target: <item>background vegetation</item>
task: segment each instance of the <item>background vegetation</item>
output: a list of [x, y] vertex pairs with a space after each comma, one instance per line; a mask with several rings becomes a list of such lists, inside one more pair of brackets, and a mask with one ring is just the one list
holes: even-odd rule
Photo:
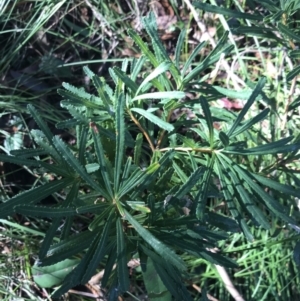
[[[108, 86], [115, 87], [115, 81], [108, 68], [124, 66], [124, 60], [140, 59], [143, 51], [129, 36], [128, 29], [133, 29], [152, 50], [154, 42], [144, 29], [142, 18], [152, 11], [155, 15], [160, 39], [170, 58], [182, 67], [193, 56], [186, 71], [191, 72], [226, 38], [226, 46], [231, 45], [215, 62], [202, 69], [193, 80], [202, 85], [188, 85], [183, 89], [188, 100], [195, 100], [200, 94], [205, 96], [213, 117], [213, 131], [230, 131], [230, 125], [243, 110], [258, 82], [263, 84], [256, 102], [245, 113], [244, 117], [249, 121], [268, 109], [268, 117], [259, 121], [251, 130], [234, 143], [247, 141], [249, 147], [281, 141], [266, 155], [255, 154], [246, 158], [241, 156], [235, 161], [253, 171], [294, 188], [281, 187], [281, 192], [267, 188], [264, 191], [288, 209], [287, 216], [294, 220], [283, 220], [279, 214], [272, 217], [268, 209], [258, 206], [262, 210], [271, 226], [267, 231], [251, 218], [251, 212], [239, 204], [238, 210], [243, 213], [246, 226], [242, 230], [234, 224], [218, 227], [213, 224], [208, 230], [216, 233], [216, 245], [222, 257], [236, 262], [239, 266], [222, 268], [213, 262], [184, 252], [180, 253], [188, 268], [188, 276], [184, 284], [193, 300], [299, 300], [299, 253], [297, 224], [299, 177], [299, 106], [300, 96], [298, 83], [299, 63], [299, 4], [297, 0], [281, 1], [277, 0], [243, 1], [236, 0], [218, 1], [158, 1], [118, 0], [112, 1], [86, 0], [81, 1], [2, 1], [0, 5], [1, 43], [0, 129], [1, 135], [1, 153], [9, 154], [33, 147], [31, 130], [41, 128], [34, 112], [47, 124], [52, 134], [59, 136], [74, 151], [79, 140], [74, 128], [58, 127], [54, 125], [69, 119], [71, 114], [60, 103], [64, 95], [56, 93], [65, 81], [94, 95], [93, 74], [103, 77]], [[40, 218], [32, 217], [20, 210], [1, 217], [0, 224], [1, 228], [0, 295], [3, 300], [51, 300], [54, 289], [50, 287], [42, 288], [35, 283], [35, 272], [32, 268], [41, 251], [42, 241], [53, 222], [52, 218]], [[42, 172], [33, 166], [17, 165], [10, 163], [1, 163], [1, 184], [0, 196], [3, 203], [21, 192], [53, 180], [57, 176], [52, 172]], [[106, 288], [100, 290], [98, 284], [103, 278], [104, 264], [98, 266], [93, 278], [84, 285], [73, 287], [61, 298], [67, 300], [89, 300], [116, 297]], [[126, 292], [119, 296], [120, 300], [148, 300], [150, 290], [137, 260], [131, 259], [129, 263], [130, 285]], [[208, 188], [206, 210], [232, 219], [224, 195], [219, 195], [217, 189], [221, 184], [213, 172], [215, 183]], [[89, 213], [75, 218], [69, 234], [81, 233], [89, 224], [93, 216]], [[180, 107], [178, 111], [172, 110], [174, 123], [192, 119], [187, 108]], [[63, 201], [70, 191], [60, 191], [42, 201], [44, 206]], [[146, 63], [142, 72], [136, 79], [138, 85], [155, 69]], [[186, 29], [180, 55], [175, 51], [182, 29]], [[188, 136], [189, 141], [181, 141], [183, 146], [195, 147], [194, 137]], [[68, 272], [78, 263], [72, 261], [61, 267]], [[154, 297], [150, 300], [171, 300], [170, 295]], [[205, 41], [200, 50], [192, 56], [197, 45]], [[87, 194], [86, 188], [81, 186], [80, 195]], [[53, 243], [59, 242], [59, 235], [53, 235]], [[226, 143], [226, 136], [221, 137], [219, 143]], [[283, 153], [276, 147], [287, 147]], [[209, 125], [204, 105], [205, 122]], [[143, 156], [146, 162], [148, 148]], [[259, 82], [263, 76], [265, 83]], [[184, 137], [184, 127], [180, 133]], [[36, 273], [45, 273], [42, 269]], [[97, 131], [92, 123], [92, 130]]]

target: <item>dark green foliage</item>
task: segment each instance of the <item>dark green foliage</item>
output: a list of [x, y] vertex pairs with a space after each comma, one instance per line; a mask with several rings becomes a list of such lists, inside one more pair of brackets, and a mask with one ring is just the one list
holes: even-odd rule
[[[227, 44], [228, 31], [224, 34], [216, 48], [197, 67], [192, 67], [193, 60], [204, 45], [198, 45], [182, 68], [179, 62], [185, 31], [181, 33], [177, 46], [175, 60], [171, 60], [159, 39], [153, 13], [144, 19], [144, 25], [153, 43], [153, 52], [136, 33], [129, 29], [129, 34], [144, 54], [140, 60], [125, 61], [121, 69], [113, 68], [110, 73], [115, 84], [113, 88], [86, 67], [84, 71], [92, 80], [98, 95], [93, 95], [68, 84], [64, 84], [65, 90], [58, 91], [63, 98], [62, 105], [73, 118], [59, 123], [59, 127], [70, 127], [76, 130], [77, 144], [71, 146], [57, 136], [53, 136], [35, 108], [29, 104], [28, 109], [41, 130], [31, 131], [38, 148], [24, 152], [12, 152], [11, 156], [0, 156], [1, 160], [21, 165], [26, 165], [44, 169], [54, 174], [54, 180], [24, 192], [0, 205], [0, 216], [4, 217], [15, 213], [52, 219], [52, 224], [47, 233], [39, 255], [40, 266], [51, 265], [80, 254], [81, 261], [67, 276], [54, 296], [59, 296], [77, 284], [88, 282], [100, 265], [106, 263], [106, 268], [103, 281], [110, 289], [112, 295], [125, 292], [129, 287], [128, 261], [137, 253], [145, 262], [144, 269], [148, 266], [153, 270], [162, 290], [167, 288], [176, 300], [193, 300], [184, 284], [184, 280], [189, 278], [182, 255], [189, 254], [223, 266], [237, 267], [233, 261], [222, 255], [211, 251], [224, 236], [225, 232], [242, 231], [249, 240], [253, 239], [249, 226], [251, 223], [269, 230], [271, 219], [278, 218], [279, 222], [295, 224], [295, 219], [287, 206], [276, 198], [276, 191], [286, 194], [286, 201], [300, 196], [296, 188], [281, 184], [269, 178], [269, 174], [257, 171], [252, 163], [254, 157], [286, 154], [299, 151], [299, 142], [293, 137], [262, 144], [261, 140], [268, 141], [267, 137], [259, 140], [255, 134], [259, 123], [269, 115], [269, 108], [264, 108], [257, 116], [248, 118], [247, 114], [254, 103], [262, 97], [266, 79], [260, 79], [248, 96], [244, 107], [237, 116], [211, 107], [204, 91], [216, 97], [223, 93], [207, 83], [205, 89], [192, 100], [184, 101], [185, 93], [193, 89], [201, 89], [201, 74], [218, 61], [222, 54], [229, 54], [234, 46]], [[83, 214], [89, 214], [88, 229], [69, 237], [70, 224]], [[231, 216], [227, 217], [207, 210], [211, 198], [225, 200]], [[37, 203], [54, 192], [61, 192], [65, 200], [55, 206], [45, 207]], [[53, 244], [55, 233], [61, 221], [64, 221], [60, 242]], [[224, 9], [217, 12], [242, 18], [249, 18], [248, 14], [238, 14]], [[140, 84], [136, 81], [142, 67], [150, 71]], [[171, 120], [174, 110], [182, 110], [184, 117]], [[53, 165], [37, 159], [44, 154], [51, 157]], [[215, 120], [223, 121], [227, 115], [221, 131], [214, 127]], [[227, 91], [245, 100], [244, 92]], [[291, 38], [295, 37], [282, 26], [282, 31]], [[206, 9], [210, 7], [196, 2], [195, 6]], [[253, 16], [252, 20], [261, 20], [260, 16]], [[79, 192], [85, 188], [85, 197]], [[149, 275], [144, 271], [145, 282]], [[222, 229], [221, 235], [215, 232]]]

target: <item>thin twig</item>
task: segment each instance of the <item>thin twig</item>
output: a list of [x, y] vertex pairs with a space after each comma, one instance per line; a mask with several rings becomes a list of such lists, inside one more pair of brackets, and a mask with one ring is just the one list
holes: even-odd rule
[[224, 267], [218, 266], [220, 265], [215, 265], [216, 268], [224, 284], [226, 289], [234, 299], [234, 300], [239, 301], [245, 301], [245, 300], [237, 290], [235, 287], [228, 274]]
[[133, 115], [129, 109], [128, 112], [130, 116], [133, 121], [138, 127], [143, 134], [147, 140], [152, 151], [153, 153], [155, 150], [155, 148], [148, 134], [141, 125], [138, 121]]

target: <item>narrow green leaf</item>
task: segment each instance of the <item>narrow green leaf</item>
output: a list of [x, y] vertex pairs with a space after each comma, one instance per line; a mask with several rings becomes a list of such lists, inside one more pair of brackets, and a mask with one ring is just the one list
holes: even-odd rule
[[[55, 237], [56, 233], [57, 230], [60, 225], [61, 221], [61, 218], [57, 217], [55, 217], [50, 227], [47, 231], [46, 235], [40, 247], [39, 254], [39, 259], [43, 258], [45, 257], [54, 237]], [[79, 183], [75, 182], [72, 186], [67, 196], [61, 205], [64, 208], [69, 207], [72, 205], [73, 201], [77, 196], [78, 195]], [[64, 223], [65, 227], [66, 223]]]
[[288, 216], [286, 212], [286, 208], [279, 203], [279, 202], [272, 198], [270, 194], [269, 194], [256, 183], [251, 178], [249, 174], [242, 168], [237, 165], [232, 166], [236, 171], [242, 181], [246, 181], [249, 186], [257, 193], [264, 202], [266, 205], [275, 215], [279, 217], [283, 220], [289, 223], [295, 223], [294, 219]]
[[189, 178], [187, 180], [179, 189], [174, 195], [175, 198], [181, 199], [187, 194], [191, 192], [193, 187], [201, 180], [200, 177], [204, 172], [202, 166], [197, 169], [197, 170], [193, 172]]
[[108, 283], [109, 277], [110, 277], [112, 272], [117, 258], [116, 244], [115, 241], [111, 249], [108, 254], [108, 258], [105, 264], [105, 268], [103, 277], [101, 281], [101, 287], [106, 287]]
[[233, 194], [230, 190], [229, 191], [230, 187], [227, 183], [226, 179], [222, 170], [220, 161], [223, 159], [220, 160], [220, 156], [217, 156], [218, 160], [214, 161], [216, 162], [215, 167], [216, 167], [216, 171], [219, 176], [220, 181], [223, 193], [229, 209], [231, 213], [234, 218], [238, 223], [246, 238], [251, 242], [255, 239], [254, 238], [248, 226], [238, 210], [235, 205], [233, 200], [234, 198]]
[[[87, 66], [84, 66], [83, 69], [86, 74], [92, 81], [100, 97], [100, 101], [103, 103], [106, 108], [106, 109], [109, 113], [110, 109], [110, 105], [112, 105], [112, 101], [109, 97], [109, 96], [105, 90], [105, 85], [98, 76], [91, 71]], [[91, 100], [93, 99], [98, 100], [98, 96], [96, 99], [94, 95], [92, 95], [90, 99]]]
[[105, 184], [105, 187], [109, 194], [111, 198], [112, 200], [113, 198], [113, 192], [112, 187], [110, 182], [109, 173], [108, 171], [109, 167], [106, 163], [104, 152], [104, 151], [100, 137], [99, 132], [99, 128], [96, 124], [92, 124], [91, 127], [92, 129], [92, 133], [94, 144], [96, 154], [99, 161], [100, 169], [101, 174]]
[[26, 159], [18, 156], [18, 157], [6, 155], [4, 154], [0, 154], [0, 161], [3, 162], [7, 162], [12, 163], [18, 165], [25, 166], [29, 166], [40, 167], [41, 165], [39, 161], [35, 160]]
[[290, 141], [292, 137], [287, 137], [275, 142], [270, 143], [252, 148], [239, 150], [240, 149], [226, 149], [222, 152], [226, 153], [244, 155], [264, 155], [273, 154], [286, 153], [291, 152], [298, 151], [300, 147], [300, 143], [285, 145], [288, 141]]
[[138, 113], [147, 119], [161, 128], [165, 130], [170, 132], [174, 130], [174, 126], [172, 124], [168, 123], [155, 115], [145, 110], [137, 108], [133, 108], [130, 110]]
[[275, 190], [280, 191], [290, 196], [294, 196], [298, 198], [300, 198], [300, 191], [299, 189], [295, 189], [290, 185], [282, 184], [278, 182], [262, 176], [258, 174], [252, 173], [251, 174], [257, 181], [265, 186], [266, 186]]
[[133, 210], [140, 211], [146, 213], [150, 213], [151, 211], [147, 206], [146, 208], [146, 204], [144, 202], [134, 201], [126, 201], [126, 204], [130, 206]]
[[114, 218], [114, 214], [111, 214], [108, 218], [106, 222], [102, 233], [101, 238], [97, 235], [97, 239], [93, 242], [95, 242], [88, 250], [85, 256], [82, 260], [78, 269], [82, 268], [82, 271], [84, 271], [84, 275], [80, 281], [83, 284], [88, 282], [94, 274], [99, 264], [103, 259], [106, 254], [107, 250], [107, 242], [109, 233], [111, 226], [112, 221]]
[[79, 234], [76, 234], [68, 237], [61, 241], [50, 246], [49, 250], [47, 252], [47, 257], [40, 258], [41, 262], [41, 266], [44, 266], [54, 264], [54, 263], [64, 259], [69, 258], [81, 252], [92, 244], [92, 242], [95, 237], [95, 233], [90, 231], [83, 231]]
[[134, 149], [134, 164], [138, 166], [140, 165], [140, 161], [142, 149], [143, 138], [143, 134], [142, 133], [138, 133], [137, 138], [136, 136], [136, 141]]
[[104, 211], [110, 205], [107, 203], [100, 203], [98, 204], [93, 204], [81, 206], [75, 209], [78, 214], [84, 214], [89, 213], [98, 214]]
[[26, 216], [42, 217], [51, 218], [61, 218], [74, 215], [76, 214], [76, 212], [75, 208], [64, 208], [60, 207], [56, 208], [50, 207], [41, 206], [27, 205], [19, 205], [14, 207], [15, 211], [16, 212], [22, 214]]
[[140, 236], [143, 239], [163, 258], [168, 262], [173, 265], [181, 271], [187, 270], [186, 269], [185, 265], [182, 259], [173, 251], [162, 242], [155, 237], [145, 228], [133, 217], [124, 209], [125, 216], [129, 223], [133, 226]]
[[223, 145], [225, 147], [229, 145], [229, 141], [230, 142], [228, 137], [224, 132], [220, 131], [219, 134], [219, 138]]
[[42, 131], [40, 130], [31, 130], [31, 132], [30, 132], [33, 138], [37, 145], [46, 151], [53, 159], [55, 161], [60, 165], [61, 168], [62, 164], [65, 169], [69, 169], [66, 163], [63, 159], [62, 157], [56, 149], [54, 145], [49, 143], [46, 137]]
[[261, 38], [273, 39], [277, 41], [280, 45], [281, 44], [285, 42], [275, 34], [273, 29], [264, 27], [248, 26], [240, 26], [237, 28], [233, 28], [231, 29], [232, 33], [238, 35], [253, 36]]
[[132, 91], [134, 95], [138, 92], [139, 88], [137, 84], [128, 77], [123, 71], [116, 67], [113, 68], [114, 72], [125, 85], [127, 87]]
[[[67, 105], [69, 104], [75, 106], [84, 107], [92, 109], [99, 109], [100, 106], [104, 104], [102, 102], [99, 98], [98, 100], [98, 104], [93, 101], [92, 100], [92, 96], [91, 94], [89, 98], [83, 98], [77, 95], [72, 93], [72, 92], [60, 89], [57, 90], [58, 94], [65, 98], [68, 101], [65, 101], [66, 106]], [[95, 96], [94, 99], [96, 99]]]
[[205, 41], [197, 45], [193, 51], [184, 65], [183, 69], [182, 67], [181, 75], [184, 76], [186, 73], [188, 69], [191, 65], [193, 61], [195, 58], [199, 53], [207, 44], [207, 42]]
[[29, 104], [27, 107], [27, 108], [34, 119], [41, 130], [44, 134], [48, 140], [49, 143], [53, 145], [53, 141], [52, 140], [53, 136], [52, 133], [47, 125], [42, 119], [40, 116], [40, 114], [38, 113], [33, 105]]
[[214, 139], [214, 133], [213, 122], [211, 114], [207, 100], [202, 96], [200, 96], [200, 102], [202, 109], [204, 113], [204, 115], [209, 131], [209, 138], [210, 146], [213, 147]]
[[143, 55], [141, 55], [138, 60], [134, 58], [131, 64], [131, 79], [135, 81], [140, 73], [141, 70], [145, 63], [146, 59], [147, 58]]
[[223, 165], [225, 163], [225, 167], [229, 177], [236, 189], [240, 195], [240, 199], [243, 203], [246, 209], [258, 223], [260, 225], [267, 230], [271, 228], [270, 224], [264, 215], [261, 211], [256, 205], [253, 200], [254, 199], [250, 197], [248, 193], [244, 188], [238, 177], [230, 164], [226, 164], [224, 160]]
[[0, 217], [2, 218], [13, 214], [15, 206], [26, 204], [34, 204], [45, 198], [50, 195], [63, 189], [70, 185], [75, 180], [68, 178], [66, 179], [62, 179], [54, 181], [48, 183], [35, 188], [30, 189], [15, 196], [8, 200], [4, 203], [0, 204]]
[[219, 6], [213, 5], [208, 4], [197, 1], [194, 1], [193, 4], [195, 7], [205, 11], [223, 15], [235, 18], [239, 18], [243, 19], [252, 20], [262, 21], [263, 20], [263, 16], [245, 13], [244, 13], [230, 9], [224, 8]]
[[176, 44], [175, 55], [175, 60], [176, 66], [179, 71], [180, 67], [180, 55], [183, 47], [184, 41], [186, 37], [187, 30], [185, 29], [186, 28], [182, 29], [179, 36]]
[[288, 73], [286, 79], [287, 77], [287, 81], [290, 81], [294, 79], [300, 72], [300, 65], [296, 67]]
[[65, 159], [68, 164], [81, 176], [83, 180], [97, 191], [103, 195], [106, 199], [110, 199], [108, 194], [100, 185], [95, 182], [80, 164], [71, 151], [63, 141], [57, 136], [56, 135], [53, 139], [55, 145]]
[[[159, 62], [164, 61], [168, 61], [172, 64], [170, 66], [170, 70], [176, 82], [179, 75], [180, 75], [178, 70], [171, 60], [170, 59], [167, 51], [160, 39], [158, 34], [156, 20], [155, 14], [151, 11], [147, 16], [142, 18], [142, 21], [145, 28], [147, 32], [151, 38], [153, 47], [155, 52], [157, 61]], [[168, 85], [168, 80], [164, 83]]]
[[211, 176], [213, 171], [213, 167], [215, 163], [215, 154], [213, 153], [211, 159], [210, 157], [207, 161], [207, 168], [202, 178], [202, 180], [200, 188], [195, 198], [195, 201], [197, 205], [196, 210], [196, 215], [198, 219], [203, 221], [205, 214], [205, 209], [207, 201], [208, 194], [212, 179]]
[[93, 173], [98, 170], [99, 170], [100, 166], [98, 163], [89, 163], [91, 164], [87, 164], [86, 163], [85, 168], [88, 174]]
[[77, 129], [78, 136], [77, 137], [78, 154], [78, 158], [81, 165], [85, 164], [85, 158], [87, 142], [88, 132], [88, 128], [86, 127], [78, 126]]
[[141, 170], [140, 169], [136, 169], [130, 176], [126, 181], [122, 181], [121, 185], [118, 192], [118, 198], [120, 198], [131, 191], [132, 190], [140, 184], [141, 184], [145, 177], [145, 173]]
[[[184, 282], [180, 273], [177, 268], [170, 264], [162, 258], [160, 257], [154, 252], [142, 245], [141, 246], [143, 252], [152, 260], [155, 270], [158, 274], [163, 283], [172, 295], [178, 300], [191, 301], [193, 300], [190, 295], [185, 286]], [[155, 296], [161, 298], [163, 297], [168, 298], [168, 295], [163, 293], [162, 296]]]
[[240, 113], [234, 123], [230, 129], [227, 134], [228, 137], [231, 138], [231, 136], [241, 122], [245, 115], [248, 111], [254, 102], [255, 100], [262, 91], [263, 88], [266, 82], [266, 78], [261, 78], [253, 91], [249, 99], [248, 100]]
[[172, 163], [172, 164], [175, 171], [178, 175], [181, 181], [184, 183], [188, 180], [188, 177], [184, 171], [179, 166], [174, 160]]
[[296, 34], [286, 26], [284, 24], [280, 23], [278, 25], [278, 29], [285, 35], [290, 39], [294, 40], [298, 42], [300, 42], [300, 36]]
[[134, 30], [130, 29], [129, 28], [128, 33], [129, 35], [141, 50], [141, 51], [149, 60], [154, 67], [157, 67], [159, 64], [155, 56], [149, 49], [149, 48], [146, 43], [144, 43], [142, 39]]
[[148, 84], [151, 81], [156, 78], [160, 75], [166, 72], [170, 68], [171, 62], [167, 61], [164, 61], [151, 72], [143, 81], [138, 88], [135, 93], [136, 95], [137, 96], [144, 86]]
[[52, 223], [48, 229], [44, 238], [41, 247], [40, 245], [39, 256], [39, 260], [44, 258], [46, 255], [49, 248], [52, 243], [53, 239], [55, 236], [59, 227], [60, 227], [61, 219], [62, 218], [54, 218]]
[[262, 120], [266, 118], [270, 111], [270, 110], [271, 109], [267, 108], [260, 113], [256, 116], [251, 119], [247, 120], [239, 127], [237, 127], [235, 131], [231, 134], [231, 138], [236, 136], [246, 131], [255, 124], [262, 121]]
[[103, 221], [105, 221], [107, 217], [115, 211], [115, 205], [113, 204], [107, 204], [107, 206], [100, 211], [94, 218], [90, 223], [88, 227], [89, 230], [92, 231], [93, 231], [103, 224]]
[[118, 218], [116, 222], [117, 240], [117, 272], [118, 274], [119, 284], [121, 292], [126, 292], [129, 288], [130, 285], [129, 280], [129, 273], [127, 265], [127, 257], [125, 240], [123, 230], [122, 222], [120, 218]]
[[[218, 51], [213, 51], [220, 48], [216, 48], [204, 59], [205, 60], [196, 66], [191, 72], [187, 74], [183, 81], [183, 84], [188, 84], [194, 79], [203, 71], [212, 65], [220, 59], [221, 55], [226, 55], [231, 52], [234, 48], [234, 46], [233, 45], [229, 45]], [[218, 44], [221, 44], [221, 39]]]
[[134, 97], [132, 101], [138, 100], [149, 99], [180, 99], [185, 97], [185, 93], [181, 91], [168, 91], [166, 92], [156, 92], [144, 94], [139, 95], [135, 97]]
[[295, 59], [299, 59], [300, 57], [300, 50], [298, 49], [294, 50], [289, 51], [288, 56], [291, 58]]
[[[28, 158], [37, 156], [46, 155], [47, 154], [46, 150], [45, 150], [41, 148], [36, 148], [34, 149], [26, 149], [12, 150], [10, 151], [10, 155], [23, 158]], [[22, 165], [26, 165], [28, 164], [24, 164]]]
[[115, 123], [116, 141], [115, 163], [114, 172], [114, 192], [117, 193], [119, 188], [121, 169], [122, 171], [122, 165], [125, 148], [125, 128], [124, 113], [125, 99], [124, 94], [121, 94], [118, 99], [118, 101], [116, 107], [116, 119]]

